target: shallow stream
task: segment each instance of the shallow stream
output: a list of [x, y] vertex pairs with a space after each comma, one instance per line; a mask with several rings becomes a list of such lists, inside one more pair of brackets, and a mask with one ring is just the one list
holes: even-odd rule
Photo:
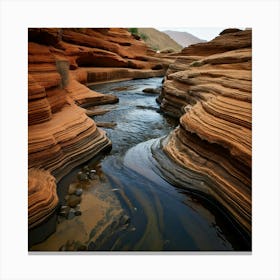
[[[103, 105], [103, 109], [111, 109], [108, 113], [93, 118], [98, 123], [115, 122], [115, 126], [111, 128], [104, 128], [112, 142], [112, 149], [107, 155], [86, 164], [91, 168], [95, 168], [97, 172], [96, 178], [89, 183], [82, 196], [81, 209], [82, 215], [69, 220], [60, 219], [56, 232], [44, 242], [38, 245], [34, 246], [33, 250], [75, 250], [74, 241], [78, 241], [84, 244], [83, 249], [89, 250], [146, 251], [198, 251], [250, 250], [249, 244], [236, 226], [212, 201], [203, 199], [177, 187], [171, 185], [160, 176], [156, 169], [150, 147], [176, 127], [179, 122], [159, 112], [159, 105], [155, 102], [156, 95], [142, 92], [143, 88], [156, 88], [161, 86], [162, 78], [151, 78], [147, 79], [127, 81], [94, 86], [90, 88], [99, 92], [117, 95], [119, 99], [119, 103], [111, 105]], [[76, 180], [77, 172], [84, 167], [80, 166], [67, 175], [59, 184], [60, 197], [64, 196], [66, 187]], [[95, 219], [97, 215], [104, 218]]]

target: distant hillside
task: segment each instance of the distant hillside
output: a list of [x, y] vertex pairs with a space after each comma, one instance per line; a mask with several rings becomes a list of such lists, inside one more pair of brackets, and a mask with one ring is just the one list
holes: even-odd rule
[[200, 39], [193, 35], [187, 32], [172, 31], [168, 30], [166, 31], [162, 31], [165, 33], [175, 41], [179, 44], [183, 46], [184, 47], [186, 47], [192, 44], [200, 43], [202, 42], [206, 42], [206, 40], [204, 40]]
[[183, 47], [168, 36], [168, 35], [153, 28], [138, 28], [138, 35], [144, 39], [148, 46], [155, 50], [159, 50], [161, 51], [170, 49], [176, 51], [180, 51]]

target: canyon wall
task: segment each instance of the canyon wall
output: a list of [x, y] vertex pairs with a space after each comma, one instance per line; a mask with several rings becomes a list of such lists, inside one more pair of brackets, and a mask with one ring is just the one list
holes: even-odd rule
[[196, 44], [182, 50], [175, 62], [169, 66], [162, 93], [158, 100], [161, 104], [161, 109], [166, 113], [180, 118], [180, 125], [166, 138], [161, 141], [160, 145], [165, 153], [160, 153], [155, 148], [153, 152], [159, 163], [159, 167], [165, 177], [175, 185], [188, 189], [218, 201], [244, 230], [249, 235], [251, 235], [251, 182], [252, 148], [252, 93], [251, 30], [241, 31], [237, 29], [229, 29], [224, 31], [217, 37], [209, 42]]
[[[98, 128], [92, 119], [87, 116], [84, 107], [116, 102], [119, 100], [115, 96], [98, 93], [89, 89], [86, 84], [126, 79], [141, 78], [156, 76], [163, 76], [170, 61], [158, 58], [147, 47], [143, 41], [131, 35], [127, 30], [118, 28], [101, 28], [97, 29], [81, 28], [30, 28], [28, 34], [28, 154], [29, 176], [29, 228], [36, 226], [53, 212], [58, 202], [55, 187], [57, 182], [74, 167], [86, 161], [111, 146], [111, 142], [107, 137], [104, 131]], [[38, 182], [38, 173], [42, 182]]]

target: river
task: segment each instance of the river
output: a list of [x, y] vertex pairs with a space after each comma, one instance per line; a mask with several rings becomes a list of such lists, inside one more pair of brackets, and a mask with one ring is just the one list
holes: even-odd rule
[[[250, 250], [250, 244], [238, 228], [225, 213], [210, 200], [205, 199], [170, 184], [163, 178], [157, 170], [150, 148], [177, 126], [178, 121], [159, 112], [159, 105], [155, 102], [156, 95], [142, 92], [143, 88], [156, 88], [161, 86], [162, 78], [151, 78], [92, 86], [91, 88], [99, 92], [113, 94], [119, 97], [119, 103], [111, 105], [103, 105], [102, 108], [111, 110], [107, 113], [93, 118], [97, 123], [115, 122], [116, 126], [109, 128], [104, 128], [112, 142], [112, 150], [106, 155], [93, 160], [86, 165], [96, 170], [98, 176], [88, 184], [83, 193], [81, 205], [82, 215], [69, 220], [60, 218], [57, 227], [57, 231], [44, 242], [34, 246], [31, 250], [76, 250], [73, 239], [84, 244], [83, 250], [112, 251], [228, 251], [236, 250], [241, 251]], [[76, 180], [78, 170], [83, 170], [84, 165], [75, 169], [62, 179], [58, 187], [59, 196], [64, 197], [67, 186]]]

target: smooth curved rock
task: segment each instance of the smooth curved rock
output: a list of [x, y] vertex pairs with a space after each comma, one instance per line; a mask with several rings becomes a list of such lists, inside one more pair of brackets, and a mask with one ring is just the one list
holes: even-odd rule
[[[180, 124], [161, 144], [164, 154], [154, 149], [154, 155], [159, 163], [159, 167], [166, 178], [178, 186], [202, 193], [213, 198], [220, 203], [245, 231], [251, 236], [251, 181], [252, 147], [252, 96], [251, 63], [251, 31], [230, 30], [222, 33], [210, 42], [193, 45], [185, 49], [175, 62], [171, 65], [164, 83], [162, 93], [159, 99], [161, 103], [161, 109], [169, 114], [180, 118]], [[173, 165], [172, 172], [168, 171], [168, 164]]]
[[29, 126], [28, 144], [29, 159], [29, 167], [44, 168], [50, 171], [59, 179], [74, 167], [89, 159], [107, 147], [110, 147], [111, 143], [104, 131], [98, 129], [92, 119], [88, 118], [85, 113], [85, 110], [75, 105], [71, 104], [63, 107], [63, 109], [55, 114], [50, 121], [40, 124]]
[[30, 229], [36, 226], [49, 217], [55, 210], [58, 203], [58, 197], [56, 191], [56, 179], [47, 171], [40, 169], [35, 169], [31, 168], [28, 172], [28, 228]]
[[[118, 102], [118, 98], [112, 95], [98, 93], [89, 89], [85, 84], [90, 83], [108, 82], [113, 80], [124, 79], [142, 78], [163, 75], [171, 58], [151, 57], [148, 48], [142, 40], [136, 40], [127, 30], [119, 28], [100, 28], [96, 29], [84, 28], [29, 28], [28, 59], [28, 162], [30, 170], [43, 169], [55, 176], [58, 181], [73, 168], [95, 156], [102, 151], [111, 147], [111, 142], [107, 137], [105, 132], [97, 127], [93, 120], [87, 116], [86, 110], [78, 106], [85, 107]], [[30, 217], [32, 224], [39, 224], [44, 220], [43, 216], [35, 216]], [[32, 197], [32, 202], [40, 210], [41, 205], [39, 200], [35, 201], [36, 197]], [[154, 70], [162, 59], [165, 69]], [[46, 205], [42, 205], [41, 212], [45, 213]], [[82, 68], [79, 66], [91, 66]], [[53, 202], [49, 201], [51, 207]]]
[[146, 88], [141, 91], [145, 93], [156, 94], [160, 94], [161, 92], [161, 88], [160, 87], [158, 88]]

